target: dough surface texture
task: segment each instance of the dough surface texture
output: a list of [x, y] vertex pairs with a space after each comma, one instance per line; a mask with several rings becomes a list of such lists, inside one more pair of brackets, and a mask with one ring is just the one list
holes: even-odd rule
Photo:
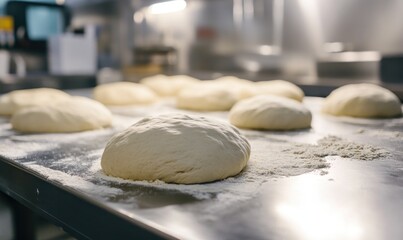
[[114, 83], [111, 83], [100, 85], [95, 88], [93, 93], [94, 99], [106, 105], [117, 105], [115, 106], [124, 105], [138, 105], [151, 104], [157, 100], [157, 96], [152, 90], [145, 86], [140, 84], [129, 82], [118, 82]]
[[80, 97], [72, 97], [71, 99], [56, 103], [52, 105], [37, 106], [25, 108], [18, 111], [11, 117], [11, 122], [13, 129], [23, 132], [48, 133], [54, 133], [75, 132], [98, 129], [110, 126], [112, 121], [112, 116], [109, 110], [101, 104], [88, 98]]
[[11, 92], [3, 95], [0, 98], [0, 115], [11, 115], [18, 110], [25, 107], [45, 105], [53, 104], [57, 102], [66, 100], [70, 98], [71, 96], [64, 92], [56, 89], [46, 88], [36, 88], [38, 89], [16, 90]]
[[200, 82], [200, 80], [194, 78], [186, 75], [176, 75], [172, 76], [158, 75], [153, 76], [145, 78], [140, 81], [140, 83], [145, 85], [151, 89], [155, 92], [160, 96], [166, 97], [175, 96], [183, 89], [192, 85]]
[[198, 111], [226, 111], [230, 109], [237, 102], [238, 98], [235, 93], [229, 89], [230, 87], [214, 83], [214, 81], [210, 81], [198, 84], [188, 88], [183, 89], [179, 94], [176, 99], [176, 104], [177, 108]]
[[254, 82], [247, 80], [238, 78], [234, 76], [225, 76], [216, 79], [210, 82], [224, 86], [228, 89], [234, 92], [239, 100], [247, 98], [256, 95], [256, 91]]
[[302, 101], [304, 97], [304, 92], [299, 87], [292, 83], [287, 81], [281, 80], [272, 80], [270, 81], [266, 81], [256, 82], [255, 85], [256, 92], [255, 95], [267, 95], [265, 94], [280, 96], [296, 100], [300, 102], [302, 102]]
[[232, 124], [240, 128], [255, 129], [278, 130], [288, 130], [309, 128], [311, 123], [312, 117], [310, 111], [297, 101], [282, 97], [270, 95], [262, 95], [246, 99], [238, 102], [231, 110], [229, 115], [230, 121]]
[[170, 114], [144, 118], [124, 131], [113, 136], [108, 143], [102, 156], [101, 165], [104, 172], [109, 175], [126, 179], [151, 181], [160, 180], [170, 183], [189, 184], [202, 183], [214, 181], [237, 175], [247, 164], [250, 154], [250, 146], [247, 140], [239, 133], [237, 129], [226, 123], [208, 118], [178, 114]]
[[387, 118], [401, 116], [402, 112], [400, 101], [396, 95], [390, 91], [377, 85], [369, 84], [350, 84], [341, 87], [333, 91], [325, 100], [321, 110], [324, 113], [337, 116], [346, 116], [362, 118]]

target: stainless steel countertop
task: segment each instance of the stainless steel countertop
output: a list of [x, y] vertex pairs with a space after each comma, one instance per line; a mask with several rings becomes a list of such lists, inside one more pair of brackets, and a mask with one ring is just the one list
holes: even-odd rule
[[[93, 163], [99, 160], [103, 148], [110, 136], [119, 129], [93, 134], [89, 133], [81, 133], [54, 135], [34, 135], [22, 134], [12, 131], [6, 119], [2, 119], [0, 142], [3, 146], [13, 144], [14, 148], [7, 151], [2, 148], [0, 155], [16, 166], [29, 169], [51, 183], [55, 183], [59, 188], [85, 195], [92, 201], [108, 210], [145, 224], [175, 237], [185, 239], [402, 239], [403, 235], [401, 220], [403, 213], [403, 119], [379, 120], [365, 120], [322, 116], [317, 111], [321, 100], [317, 98], [307, 98], [305, 103], [313, 112], [314, 116], [311, 130], [287, 132], [264, 132], [269, 136], [297, 142], [313, 142], [322, 137], [330, 134], [359, 143], [368, 144], [383, 148], [392, 153], [391, 157], [369, 161], [333, 158], [329, 158], [330, 167], [325, 172], [318, 170], [298, 176], [270, 178], [259, 186], [256, 193], [246, 198], [232, 201], [213, 194], [204, 199], [197, 198], [191, 194], [176, 190], [161, 189], [152, 185], [110, 181], [106, 178], [91, 178]], [[88, 179], [87, 188], [66, 183], [66, 179], [73, 183], [79, 179]], [[27, 143], [34, 147], [28, 152], [15, 153], [19, 148], [23, 149]], [[81, 95], [89, 95], [88, 89], [80, 92], [71, 92]], [[52, 169], [60, 173], [60, 178], [52, 176]], [[105, 191], [96, 192], [99, 187], [106, 187]], [[54, 144], [51, 150], [41, 147]], [[132, 117], [142, 115], [134, 110]], [[32, 168], [33, 163], [43, 168]], [[116, 194], [110, 194], [110, 189], [116, 190]], [[65, 161], [76, 161], [73, 165]], [[61, 137], [56, 141], [51, 141], [56, 137]], [[128, 117], [131, 110], [126, 110]], [[92, 217], [97, 221], [97, 216]]]

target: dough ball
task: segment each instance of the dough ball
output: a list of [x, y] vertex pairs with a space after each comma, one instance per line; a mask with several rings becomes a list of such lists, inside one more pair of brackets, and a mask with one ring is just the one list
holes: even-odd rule
[[260, 95], [240, 101], [231, 109], [229, 117], [232, 124], [240, 128], [276, 130], [288, 130], [309, 128], [311, 123], [312, 117], [310, 111], [297, 101], [282, 97], [271, 95]]
[[222, 86], [210, 83], [202, 83], [191, 87], [183, 89], [179, 94], [176, 99], [176, 104], [177, 108], [198, 111], [226, 111], [230, 109], [236, 103], [238, 99], [235, 93], [229, 89], [229, 87]]
[[37, 106], [25, 108], [18, 111], [11, 117], [11, 122], [13, 129], [23, 132], [50, 133], [76, 132], [103, 128], [111, 125], [112, 120], [112, 116], [109, 110], [101, 104], [93, 100], [82, 97], [72, 97], [71, 99], [56, 103], [52, 105]]
[[145, 118], [136, 123], [126, 130], [113, 136], [108, 143], [102, 156], [101, 165], [104, 172], [109, 175], [126, 179], [151, 181], [160, 180], [170, 183], [191, 184], [209, 182], [227, 178], [238, 174], [246, 165], [250, 155], [250, 146], [246, 139], [233, 127], [221, 121], [200, 117], [177, 114]]
[[38, 89], [17, 90], [6, 94], [0, 97], [0, 115], [11, 115], [18, 110], [25, 107], [34, 106], [46, 105], [53, 104], [56, 102], [63, 101], [69, 99], [71, 96], [64, 92], [56, 89], [46, 88], [36, 88]]
[[145, 85], [154, 91], [159, 95], [164, 97], [175, 96], [183, 89], [192, 85], [200, 82], [200, 80], [184, 75], [167, 76], [163, 75], [158, 75], [146, 78], [145, 78], [140, 81], [140, 83]]
[[228, 89], [235, 92], [236, 95], [239, 100], [247, 98], [256, 95], [256, 91], [254, 85], [254, 83], [248, 80], [242, 79], [232, 76], [225, 76], [212, 81], [217, 84], [219, 84], [224, 86]]
[[299, 87], [292, 83], [287, 81], [281, 80], [273, 80], [271, 81], [264, 81], [255, 83], [256, 85], [256, 91], [255, 95], [267, 95], [265, 94], [280, 96], [296, 100], [300, 102], [302, 102], [302, 101], [304, 97], [304, 92]]
[[157, 99], [157, 95], [151, 90], [147, 87], [143, 85], [129, 82], [118, 82], [114, 83], [111, 83], [100, 85], [95, 88], [93, 93], [94, 99], [106, 105], [130, 105], [149, 104], [155, 102]]
[[335, 90], [326, 98], [322, 107], [322, 112], [332, 115], [341, 116], [347, 116], [363, 118], [387, 118], [400, 116], [402, 113], [400, 102], [397, 96], [390, 91], [377, 85], [369, 84], [350, 84], [341, 87]]

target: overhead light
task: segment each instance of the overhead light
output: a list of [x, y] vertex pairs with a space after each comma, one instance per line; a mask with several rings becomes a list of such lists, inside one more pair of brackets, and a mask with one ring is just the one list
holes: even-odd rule
[[160, 14], [171, 13], [181, 11], [185, 9], [187, 4], [185, 0], [174, 0], [165, 2], [157, 3], [156, 3], [150, 6], [148, 9], [149, 10], [151, 14]]
[[134, 13], [133, 18], [134, 22], [138, 24], [139, 24], [143, 21], [145, 17], [143, 11], [138, 11]]

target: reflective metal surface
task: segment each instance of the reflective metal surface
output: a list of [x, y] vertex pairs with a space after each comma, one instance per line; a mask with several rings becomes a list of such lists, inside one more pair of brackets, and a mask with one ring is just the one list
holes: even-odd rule
[[[381, 146], [394, 152], [393, 156], [388, 159], [369, 161], [360, 161], [335, 157], [326, 157], [331, 166], [325, 173], [318, 171], [294, 177], [271, 179], [261, 187], [260, 193], [253, 198], [223, 207], [219, 199], [193, 204], [168, 206], [160, 209], [139, 210], [139, 214], [155, 221], [190, 239], [318, 239], [402, 239], [401, 216], [403, 216], [403, 152], [401, 148], [403, 144], [403, 120], [374, 120], [370, 121], [357, 119], [325, 117], [315, 114], [313, 125], [314, 130], [300, 134], [296, 134], [295, 141], [310, 142], [324, 134], [333, 134], [359, 142]], [[398, 134], [398, 137], [390, 137], [381, 133], [377, 136], [367, 136], [356, 133], [368, 131], [369, 129]], [[312, 110], [316, 112], [320, 99], [310, 99], [309, 103]], [[181, 232], [182, 227], [187, 225], [187, 231]], [[286, 133], [273, 133], [279, 136], [288, 134]]]
[[[364, 162], [330, 159], [332, 165], [327, 176], [322, 176], [318, 173], [307, 174], [296, 177], [272, 180], [262, 186], [262, 191], [259, 196], [246, 202], [241, 202], [222, 211], [216, 212], [212, 218], [208, 219], [204, 214], [205, 209], [212, 208], [209, 202], [184, 206], [171, 206], [156, 210], [139, 211], [140, 213], [179, 234], [186, 238], [195, 239], [310, 239], [401, 239], [403, 235], [401, 227], [401, 217], [403, 213], [403, 164], [392, 161], [372, 162]], [[187, 230], [182, 232], [183, 227]]]
[[[183, 239], [352, 239], [402, 239], [403, 235], [401, 220], [403, 213], [403, 135], [403, 118], [382, 120], [372, 120], [329, 117], [318, 113], [322, 99], [307, 97], [305, 103], [313, 113], [312, 129], [292, 132], [264, 132], [273, 139], [287, 139], [294, 142], [313, 143], [324, 136], [333, 135], [358, 143], [369, 144], [386, 149], [390, 153], [389, 157], [368, 161], [345, 159], [335, 156], [326, 157], [331, 167], [294, 177], [273, 178], [269, 177], [248, 195], [227, 197], [220, 194], [208, 194], [205, 198], [195, 197], [192, 193], [180, 191], [181, 188], [191, 189], [192, 185], [177, 185], [175, 190], [159, 188], [156, 183], [116, 182], [104, 177], [97, 163], [107, 140], [119, 129], [113, 129], [102, 132], [69, 134], [51, 135], [30, 135], [17, 133], [11, 130], [5, 118], [1, 124], [0, 145], [13, 143], [13, 150], [23, 149], [23, 146], [54, 146], [50, 149], [31, 152], [18, 152], [17, 156], [12, 157], [10, 152], [1, 151], [1, 155], [14, 165], [29, 169], [33, 174], [43, 176], [46, 181], [55, 184], [61, 191], [83, 196], [102, 208], [94, 212], [94, 221], [98, 221], [96, 216], [106, 210], [123, 215], [126, 219], [140, 222], [173, 236]], [[223, 186], [223, 191], [240, 187], [234, 183]], [[88, 90], [79, 94], [89, 95]], [[41, 194], [46, 194], [44, 189], [40, 189]], [[84, 224], [81, 230], [85, 234]], [[32, 168], [33, 164], [41, 167]]]

